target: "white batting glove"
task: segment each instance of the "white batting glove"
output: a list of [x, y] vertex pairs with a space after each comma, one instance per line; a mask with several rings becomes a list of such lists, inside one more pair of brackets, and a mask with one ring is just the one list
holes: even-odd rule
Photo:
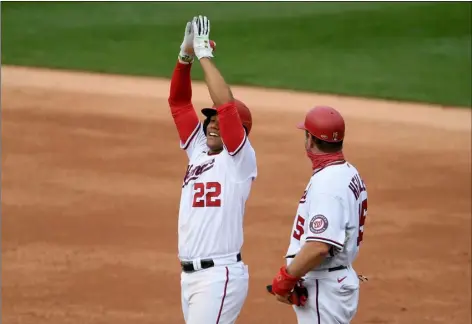
[[193, 44], [194, 51], [195, 55], [199, 60], [206, 57], [211, 59], [213, 56], [213, 50], [210, 44], [209, 36], [210, 30], [210, 20], [205, 16], [199, 16], [193, 18], [192, 25], [194, 33]]
[[194, 38], [194, 34], [192, 26], [192, 22], [187, 22], [185, 29], [184, 38], [182, 43], [180, 47], [180, 52], [178, 58], [181, 63], [187, 64], [192, 63], [194, 59], [194, 55], [186, 52], [186, 48], [190, 50], [193, 46]]

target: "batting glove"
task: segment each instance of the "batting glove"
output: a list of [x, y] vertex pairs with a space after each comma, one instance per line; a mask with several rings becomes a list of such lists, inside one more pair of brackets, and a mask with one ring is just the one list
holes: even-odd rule
[[192, 24], [194, 33], [193, 44], [194, 51], [195, 55], [199, 60], [202, 58], [213, 58], [213, 50], [210, 44], [209, 36], [210, 30], [210, 20], [205, 16], [199, 16], [193, 18]]
[[[301, 306], [305, 306], [308, 298], [308, 292], [307, 288], [303, 285], [302, 280], [299, 280], [291, 292], [289, 292], [288, 296], [288, 300], [292, 305]], [[274, 295], [274, 293], [272, 289], [272, 285], [267, 285], [267, 288], [266, 286], [268, 292]]]
[[186, 49], [191, 48], [193, 47], [194, 37], [192, 22], [187, 22], [185, 29], [184, 38], [182, 43], [180, 47], [180, 52], [178, 58], [181, 63], [187, 64], [192, 63], [194, 59], [194, 55], [186, 52]]

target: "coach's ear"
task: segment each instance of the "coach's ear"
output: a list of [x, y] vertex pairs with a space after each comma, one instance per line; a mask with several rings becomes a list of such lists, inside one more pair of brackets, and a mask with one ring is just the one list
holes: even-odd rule
[[308, 140], [308, 146], [310, 149], [315, 147], [316, 146], [315, 142], [315, 138], [309, 133], [307, 131], [307, 138], [308, 136], [307, 142]]

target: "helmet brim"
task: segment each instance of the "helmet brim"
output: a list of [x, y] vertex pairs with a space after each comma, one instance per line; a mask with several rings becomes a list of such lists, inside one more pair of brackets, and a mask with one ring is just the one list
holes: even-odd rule
[[304, 122], [300, 122], [298, 123], [297, 123], [296, 127], [299, 129], [303, 130], [307, 130], [305, 126], [305, 123]]
[[211, 117], [217, 114], [217, 110], [213, 108], [205, 108], [201, 109], [202, 114], [207, 117]]

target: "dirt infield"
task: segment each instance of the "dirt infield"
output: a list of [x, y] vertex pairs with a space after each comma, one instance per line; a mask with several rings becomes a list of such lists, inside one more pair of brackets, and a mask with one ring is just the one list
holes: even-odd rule
[[[181, 181], [186, 169], [186, 155], [178, 148], [178, 137], [167, 106], [168, 82], [156, 79], [107, 76], [2, 67], [2, 323], [60, 324], [75, 323], [184, 323], [180, 306], [180, 270], [177, 258], [177, 216]], [[295, 323], [295, 315], [288, 306], [276, 303], [264, 290], [283, 261], [298, 200], [310, 175], [310, 165], [303, 152], [303, 135], [294, 126], [308, 108], [316, 104], [334, 105], [344, 114], [347, 122], [346, 157], [363, 173], [369, 193], [369, 214], [366, 221], [364, 240], [355, 268], [371, 280], [361, 285], [361, 303], [355, 323], [470, 324], [471, 282], [471, 170], [471, 111], [420, 106], [416, 105], [234, 87], [235, 95], [245, 100], [253, 111], [254, 125], [251, 137], [258, 158], [259, 174], [247, 206], [243, 258], [250, 270], [250, 292], [238, 324]], [[194, 102], [199, 109], [211, 102], [203, 84], [194, 86]]]

